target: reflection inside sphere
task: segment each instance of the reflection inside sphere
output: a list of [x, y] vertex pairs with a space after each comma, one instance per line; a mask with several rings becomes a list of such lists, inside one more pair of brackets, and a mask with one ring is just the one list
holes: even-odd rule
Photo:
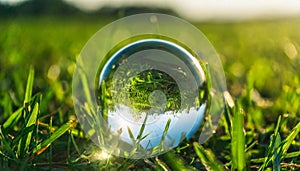
[[172, 148], [178, 145], [183, 139], [191, 137], [198, 129], [204, 117], [209, 102], [208, 97], [208, 89], [203, 65], [188, 51], [176, 44], [167, 40], [155, 39], [147, 39], [134, 42], [122, 48], [113, 54], [106, 62], [100, 72], [97, 95], [98, 95], [99, 114], [105, 119], [110, 133], [118, 137], [127, 147], [138, 145], [141, 149], [148, 150], [152, 150], [157, 147], [166, 148]]

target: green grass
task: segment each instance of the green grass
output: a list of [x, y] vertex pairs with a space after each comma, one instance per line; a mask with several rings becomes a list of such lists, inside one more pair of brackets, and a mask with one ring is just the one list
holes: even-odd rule
[[296, 19], [273, 21], [255, 21], [240, 23], [200, 23], [194, 24], [201, 29], [212, 43], [220, 55], [225, 71], [229, 93], [226, 97], [226, 109], [215, 133], [205, 144], [197, 144], [197, 136], [182, 142], [180, 146], [161, 156], [142, 160], [127, 159], [110, 156], [96, 147], [85, 135], [77, 122], [73, 108], [71, 96], [71, 88], [72, 76], [77, 56], [87, 40], [102, 26], [110, 21], [106, 20], [94, 19], [35, 18], [18, 18], [0, 20], [0, 126], [0, 170], [49, 170], [53, 169], [72, 170], [148, 170], [276, 170], [300, 170], [300, 164], [300, 34], [299, 30], [300, 20]]

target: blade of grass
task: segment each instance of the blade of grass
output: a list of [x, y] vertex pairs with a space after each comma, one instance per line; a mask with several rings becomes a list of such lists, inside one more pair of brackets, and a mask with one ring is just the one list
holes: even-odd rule
[[30, 67], [29, 73], [27, 81], [26, 89], [25, 93], [24, 104], [29, 102], [31, 98], [32, 94], [33, 85], [34, 79], [34, 71], [33, 67]]
[[223, 171], [225, 170], [221, 163], [218, 161], [213, 152], [207, 149], [204, 149], [201, 145], [196, 142], [194, 142], [193, 145], [194, 145], [194, 149], [197, 155], [207, 170], [212, 171]]
[[34, 130], [33, 128], [36, 124], [37, 123], [37, 119], [39, 111], [39, 103], [36, 103], [31, 113], [25, 128], [31, 128], [29, 132], [24, 136], [20, 139], [18, 146], [18, 156], [22, 158], [26, 155], [29, 149], [30, 143], [31, 145], [32, 134]]
[[170, 123], [171, 123], [171, 119], [169, 118], [164, 129], [161, 141], [164, 141], [165, 138], [169, 129]]
[[87, 79], [86, 75], [82, 69], [80, 69], [79, 72], [82, 82], [83, 90], [86, 97], [87, 102], [90, 107], [90, 109], [94, 112], [92, 113], [96, 113], [93, 111], [97, 111], [95, 110], [94, 109], [94, 105], [91, 94], [90, 89], [88, 85], [88, 77]]
[[[12, 148], [13, 147], [16, 145], [20, 146], [19, 145], [21, 140], [25, 138], [23, 137], [26, 137], [31, 131], [32, 133], [34, 129], [34, 125], [33, 125], [29, 127], [23, 127], [18, 133], [16, 137], [15, 136], [11, 144]], [[21, 144], [24, 146], [22, 147], [24, 150], [25, 144], [25, 143]]]
[[[29, 126], [35, 125], [37, 124], [37, 120], [39, 112], [39, 103], [36, 103], [33, 109], [28, 122], [27, 123], [26, 127], [31, 127]], [[32, 133], [34, 132], [29, 132], [27, 137], [25, 146], [25, 150], [26, 152], [29, 148], [31, 141], [32, 137]]]
[[35, 147], [33, 151], [33, 155], [38, 155], [40, 154], [49, 147], [51, 143], [52, 143], [59, 138], [69, 130], [73, 128], [73, 126], [74, 128], [76, 123], [73, 121], [68, 121], [70, 122], [66, 123], [56, 130], [50, 137], [39, 144]]
[[234, 115], [233, 119], [232, 130], [232, 141], [231, 146], [232, 156], [232, 160], [233, 168], [239, 170], [244, 170], [246, 166], [245, 153], [245, 137], [244, 133], [243, 112], [242, 108], [240, 108], [240, 103], [238, 102], [236, 106]]
[[182, 158], [181, 158], [177, 155], [175, 154], [174, 150], [172, 150], [162, 155], [161, 157], [163, 160], [167, 165], [167, 166], [171, 168], [171, 170], [180, 171], [195, 170], [195, 169], [186, 165]]
[[300, 123], [298, 123], [293, 129], [292, 131], [283, 142], [285, 142], [282, 149], [283, 153], [282, 151], [282, 155], [283, 159], [285, 155], [286, 155], [287, 151], [290, 147], [292, 143], [296, 137], [298, 134], [299, 136], [300, 128]]
[[[48, 160], [51, 167], [52, 167], [53, 155], [53, 146], [50, 146], [49, 151]], [[49, 138], [52, 134], [53, 124], [53, 118], [51, 115], [50, 117], [48, 131], [49, 129], [49, 136], [48, 134]]]
[[[165, 146], [164, 141], [168, 131], [171, 121], [171, 119], [169, 118], [166, 124], [164, 129], [163, 134], [159, 143], [159, 145], [155, 146], [152, 150], [152, 152], [153, 154], [160, 153], [160, 152], [165, 150]], [[171, 140], [171, 143], [174, 143], [174, 141], [172, 142]]]
[[226, 104], [225, 102], [225, 112], [224, 110], [225, 121], [226, 125], [225, 125], [227, 128], [227, 130], [230, 136], [232, 137], [231, 133], [232, 127], [232, 117], [234, 112], [233, 111], [235, 105], [232, 97], [228, 91], [226, 91], [223, 93]]
[[[296, 152], [287, 153], [284, 157], [286, 159], [292, 158], [296, 158], [300, 156], [300, 151], [296, 151]], [[263, 163], [265, 160], [265, 158], [258, 158], [256, 159], [251, 159], [251, 162], [254, 163]]]
[[133, 146], [129, 154], [129, 156], [133, 156], [136, 152], [136, 151], [139, 146], [139, 145], [132, 132], [130, 128], [131, 127], [127, 127], [128, 132], [131, 140], [132, 140], [133, 144]]
[[268, 148], [267, 155], [265, 158], [264, 162], [260, 168], [259, 170], [264, 170], [268, 165], [271, 160], [273, 160], [273, 169], [275, 170], [279, 170], [280, 168], [280, 161], [286, 157], [287, 151], [294, 140], [299, 133], [300, 129], [300, 123], [299, 123], [295, 126], [293, 130], [283, 142], [279, 141], [280, 137], [279, 133], [279, 129], [281, 121], [281, 116], [280, 116], [277, 123], [274, 133], [271, 136], [271, 140], [270, 144]]
[[278, 154], [277, 150], [280, 146], [281, 142], [281, 138], [279, 134], [276, 136], [274, 148], [273, 166], [273, 170], [275, 171], [279, 171], [280, 169], [280, 162], [281, 154], [283, 153], [279, 152]]
[[13, 113], [5, 122], [3, 125], [3, 128], [8, 130], [9, 129], [15, 126], [21, 117], [22, 116], [22, 112], [24, 108], [22, 107], [20, 108]]
[[[28, 102], [28, 108], [23, 108], [23, 111], [28, 113], [27, 114], [27, 115], [23, 121], [22, 125], [18, 130], [18, 132], [13, 139], [11, 146], [14, 147], [20, 148], [20, 143], [22, 147], [21, 149], [24, 149], [26, 141], [25, 143], [26, 138], [29, 133], [34, 131], [34, 127], [35, 128], [37, 128], [37, 123], [34, 123], [34, 120], [38, 120], [37, 119], [37, 115], [36, 117], [35, 115], [36, 119], [34, 119], [34, 117], [33, 113], [39, 112], [40, 103], [41, 99], [41, 94], [35, 94], [31, 99], [29, 103]], [[38, 109], [37, 109], [34, 107], [37, 103], [38, 105]], [[20, 151], [17, 151], [18, 156], [20, 156]], [[30, 107], [29, 106], [33, 106], [33, 108], [31, 111]], [[29, 123], [31, 119], [33, 124], [30, 124]], [[38, 129], [35, 129], [36, 131]], [[22, 143], [19, 142], [22, 141]], [[30, 109], [30, 111], [28, 110]], [[25, 119], [25, 123], [24, 121]]]
[[107, 94], [106, 85], [105, 81], [102, 81], [101, 86], [102, 90], [101, 88], [101, 95], [102, 109], [103, 107], [102, 113], [104, 120], [108, 120], [108, 106], [106, 94]]
[[147, 114], [140, 129], [139, 133], [137, 137], [137, 140], [140, 141], [140, 140], [143, 135], [144, 130], [146, 125], [146, 121], [147, 121], [148, 116]]
[[274, 156], [272, 155], [276, 152], [273, 150], [276, 150], [275, 147], [277, 136], [279, 136], [279, 129], [281, 125], [281, 115], [280, 115], [277, 121], [277, 122], [274, 132], [270, 137], [270, 143], [267, 150], [266, 156], [263, 163], [259, 169], [260, 170], [265, 170], [265, 169], [269, 164], [269, 163], [272, 159]]
[[128, 132], [131, 140], [132, 140], [133, 143], [135, 143], [135, 141], [136, 141], [134, 136], [130, 128], [131, 127], [127, 127]]
[[171, 119], [169, 118], [166, 124], [164, 129], [163, 134], [160, 141], [159, 146], [161, 149], [159, 150], [163, 151], [165, 147], [164, 141], [166, 136], [167, 136], [167, 134], [171, 121]]
[[73, 134], [72, 135], [72, 131], [71, 130], [69, 134], [71, 139], [71, 140], [75, 149], [78, 154], [82, 154], [81, 153], [78, 146], [76, 142]]
[[[300, 151], [295, 152], [287, 153], [284, 158], [286, 159], [291, 158], [295, 158], [300, 156]], [[257, 158], [255, 159], [251, 159], [251, 162], [254, 163], [263, 163], [265, 160], [265, 158]]]
[[285, 156], [285, 158], [292, 158], [296, 157], [300, 158], [300, 151], [295, 152], [287, 153]]
[[157, 157], [155, 159], [156, 162], [154, 163], [158, 165], [159, 166], [155, 169], [158, 170], [162, 169], [163, 171], [167, 171], [171, 169], [166, 165], [168, 164], [166, 164]]
[[[28, 76], [26, 88], [24, 100], [24, 106], [27, 106], [31, 99], [33, 86], [34, 80], [34, 71], [33, 67], [30, 67], [29, 73]], [[32, 139], [31, 138], [31, 134], [30, 136], [28, 132], [28, 135], [20, 140], [18, 146], [17, 155], [22, 158], [26, 153], [26, 150], [28, 150], [27, 145], [27, 140], [29, 143], [28, 138]], [[24, 109], [24, 116], [22, 117], [26, 118], [26, 115], [29, 113], [33, 114], [29, 111], [30, 109], [29, 107], [28, 111], [30, 112], [26, 112]], [[29, 122], [27, 122], [26, 125], [26, 127], [30, 127]], [[33, 117], [35, 116], [30, 116], [30, 118]]]

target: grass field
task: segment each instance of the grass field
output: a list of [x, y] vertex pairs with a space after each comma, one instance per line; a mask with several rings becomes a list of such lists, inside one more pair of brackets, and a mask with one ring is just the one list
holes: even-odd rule
[[226, 109], [216, 133], [205, 143], [201, 145], [197, 143], [197, 136], [185, 141], [172, 151], [157, 157], [141, 160], [136, 160], [120, 158], [104, 153], [89, 141], [81, 130], [76, 118], [73, 106], [71, 90], [72, 76], [76, 62], [76, 58], [87, 40], [99, 29], [112, 20], [92, 19], [81, 18], [77, 19], [47, 17], [29, 18], [0, 19], [0, 170], [174, 170], [300, 170], [300, 31], [300, 19], [291, 19], [271, 21], [252, 21], [237, 23], [194, 23], [198, 28], [206, 35], [218, 52], [222, 61], [226, 76], [228, 89]]

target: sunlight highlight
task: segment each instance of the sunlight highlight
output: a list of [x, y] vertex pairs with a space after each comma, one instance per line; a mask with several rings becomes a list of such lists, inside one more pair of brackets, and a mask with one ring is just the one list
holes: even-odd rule
[[94, 154], [93, 159], [94, 160], [106, 160], [110, 158], [112, 156], [110, 154], [104, 151], [100, 150]]

